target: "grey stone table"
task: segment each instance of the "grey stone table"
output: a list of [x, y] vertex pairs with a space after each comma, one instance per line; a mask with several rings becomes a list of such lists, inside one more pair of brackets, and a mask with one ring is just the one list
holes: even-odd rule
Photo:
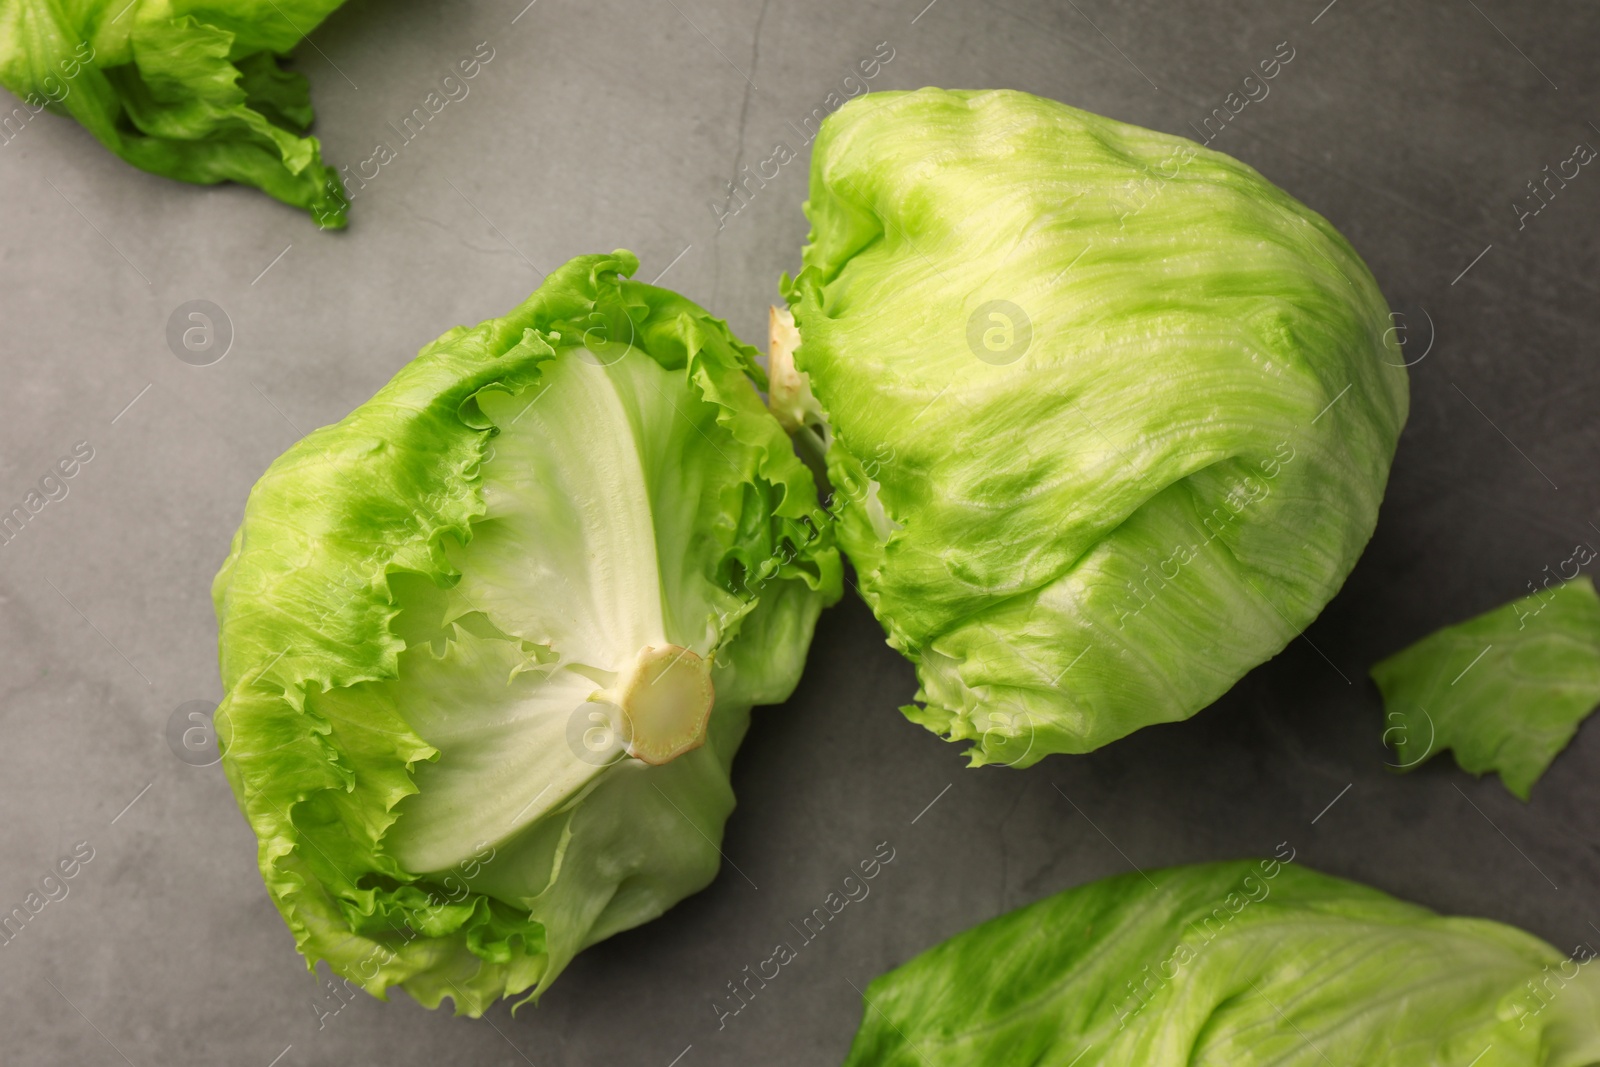
[[[0, 1058], [9, 1064], [540, 1064], [832, 1064], [845, 1053], [869, 979], [950, 933], [1064, 887], [1139, 867], [1264, 853], [1287, 840], [1303, 862], [1448, 910], [1513, 921], [1568, 948], [1600, 924], [1600, 722], [1585, 727], [1526, 803], [1439, 760], [1404, 778], [1387, 771], [1370, 663], [1431, 629], [1512, 598], [1584, 540], [1600, 544], [1596, 344], [1600, 320], [1600, 173], [1587, 168], [1533, 215], [1527, 183], [1600, 134], [1600, 9], [1574, 0], [1530, 6], [1505, 0], [1155, 3], [1150, 0], [816, 0], [810, 4], [715, 0], [476, 0], [469, 4], [352, 0], [299, 49], [329, 156], [354, 168], [387, 143], [390, 156], [357, 194], [350, 231], [333, 235], [250, 189], [189, 187], [131, 170], [67, 120], [44, 115], [0, 149], [0, 503], [9, 508], [75, 446], [93, 456], [0, 557], [0, 912], [19, 904], [61, 857], [88, 854], [67, 889], [0, 950]], [[757, 341], [780, 274], [799, 260], [808, 126], [864, 58], [881, 57], [871, 88], [1013, 87], [1190, 137], [1260, 61], [1283, 50], [1294, 58], [1213, 140], [1327, 216], [1366, 257], [1392, 303], [1434, 343], [1413, 372], [1413, 407], [1376, 537], [1345, 589], [1303, 638], [1190, 723], [1146, 730], [1087, 758], [1053, 758], [1027, 771], [966, 770], [960, 753], [899, 716], [914, 679], [860, 603], [849, 598], [823, 617], [804, 681], [788, 705], [760, 710], [738, 762], [723, 876], [660, 920], [584, 953], [537, 1008], [472, 1021], [362, 997], [339, 1009], [305, 971], [257, 878], [254, 841], [217, 768], [185, 765], [166, 742], [176, 709], [219, 697], [208, 586], [255, 477], [303, 432], [341, 417], [444, 328], [503, 313], [571, 254], [622, 247]], [[739, 1014], [719, 1021], [712, 1002], [883, 841], [896, 856], [876, 882]], [[232, 326], [226, 358], [202, 368], [178, 360], [165, 339], [170, 314], [190, 300], [212, 301]], [[469, 88], [405, 142], [394, 127], [479, 46], [489, 58]], [[800, 154], [730, 211], [724, 184], [772, 158], [781, 143]]]

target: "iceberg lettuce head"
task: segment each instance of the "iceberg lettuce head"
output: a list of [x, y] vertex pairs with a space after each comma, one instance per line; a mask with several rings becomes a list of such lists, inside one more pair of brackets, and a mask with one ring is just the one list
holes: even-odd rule
[[1296, 867], [1276, 858], [1136, 872], [1076, 888], [989, 921], [938, 945], [867, 986], [863, 1018], [845, 1067], [1327, 1067], [1332, 1064], [1396, 1067], [1588, 1067], [1600, 1062], [1600, 971], [1593, 946], [1579, 943], [1570, 957], [1522, 930], [1489, 920], [1442, 916], [1371, 888]]
[[1362, 260], [1328, 222], [1240, 162], [1192, 143], [1018, 92], [925, 90], [860, 96], [827, 119], [813, 149], [803, 270], [785, 284], [799, 347], [775, 346], [775, 410], [827, 457], [840, 543], [858, 570], [860, 590], [896, 647], [915, 662], [921, 689], [907, 716], [951, 740], [970, 741], [973, 762], [1026, 765], [1051, 752], [1087, 752], [1143, 726], [1190, 717], [1304, 630], [1339, 588], [1371, 534], [1407, 406], [1407, 382], [1385, 302]]
[[379, 996], [396, 984], [430, 1007], [446, 996], [474, 1016], [500, 995], [542, 992], [581, 948], [654, 917], [716, 876], [722, 827], [734, 804], [728, 774], [754, 705], [784, 701], [798, 680], [819, 609], [839, 596], [840, 563], [828, 529], [814, 524], [815, 484], [759, 398], [753, 351], [687, 298], [627, 279], [637, 260], [623, 252], [571, 260], [508, 316], [442, 335], [345, 420], [308, 435], [275, 462], [252, 491], [230, 555], [214, 583], [225, 697], [216, 715], [226, 774], [259, 842], [258, 867], [302, 954]]

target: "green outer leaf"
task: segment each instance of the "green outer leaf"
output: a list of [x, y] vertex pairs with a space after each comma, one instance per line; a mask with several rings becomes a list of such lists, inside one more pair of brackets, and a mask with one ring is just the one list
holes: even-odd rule
[[1370, 673], [1383, 695], [1386, 711], [1384, 741], [1395, 749], [1398, 770], [1411, 770], [1445, 748], [1453, 749], [1458, 765], [1477, 776], [1495, 770], [1508, 790], [1526, 802], [1532, 786], [1571, 739], [1582, 720], [1600, 704], [1600, 600], [1589, 577], [1584, 576], [1498, 607], [1473, 619], [1441, 629], [1373, 666]]
[[348, 203], [335, 170], [321, 161], [319, 140], [303, 135], [313, 119], [305, 78], [279, 69], [276, 62], [338, 7], [340, 0], [215, 0], [211, 3], [186, 3], [181, 0], [9, 0], [0, 7], [0, 81], [32, 110], [45, 107], [74, 116], [105, 146], [130, 163], [153, 173], [203, 185], [231, 181], [255, 186], [284, 202], [308, 210], [323, 229], [345, 226]]
[[[754, 352], [693, 303], [671, 292], [622, 279], [638, 267], [631, 252], [572, 259], [508, 316], [445, 333], [341, 423], [315, 431], [276, 460], [252, 491], [231, 551], [213, 585], [225, 696], [216, 717], [226, 776], [258, 839], [264, 883], [311, 966], [319, 959], [379, 997], [396, 984], [430, 1007], [450, 995], [459, 1010], [477, 1016], [497, 996], [547, 986], [579, 947], [657, 914], [716, 874], [715, 844], [733, 801], [725, 777], [753, 700], [782, 700], [794, 686], [817, 613], [840, 595], [840, 563], [826, 528], [807, 541], [795, 533], [817, 506], [812, 479], [750, 385]], [[517, 893], [476, 891], [457, 903], [441, 903], [438, 881], [400, 868], [381, 845], [401, 800], [415, 792], [411, 768], [437, 755], [400, 716], [382, 682], [396, 678], [406, 642], [396, 633], [399, 580], [449, 587], [458, 580], [445, 544], [467, 543], [484, 510], [478, 472], [495, 429], [478, 404], [483, 390], [516, 393], [535, 382], [558, 344], [576, 344], [596, 322], [637, 327], [635, 345], [716, 406], [723, 448], [743, 457], [748, 483], [718, 580], [773, 556], [781, 542], [794, 548], [728, 628], [729, 662], [707, 744], [661, 768], [614, 766], [530, 830], [518, 856], [543, 855], [544, 868]], [[655, 885], [649, 862], [655, 856], [688, 872]], [[744, 647], [771, 641], [799, 642], [799, 648]]]
[[1555, 948], [1526, 933], [1488, 920], [1444, 917], [1366, 887], [1270, 860], [1227, 862], [1130, 874], [1082, 886], [984, 923], [922, 954], [868, 986], [862, 1022], [845, 1067], [1254, 1067], [1451, 1065], [1455, 1067], [1577, 1067], [1600, 1062], [1600, 972], [1588, 947], [1568, 961]]
[[[859, 96], [827, 119], [813, 148], [804, 271], [785, 287], [803, 339], [796, 355], [835, 433], [828, 472], [843, 496], [838, 534], [891, 644], [916, 662], [924, 707], [907, 713], [947, 738], [975, 740], [972, 761], [1030, 764], [1050, 752], [1086, 752], [1150, 723], [1189, 717], [1305, 628], [1339, 587], [1371, 534], [1408, 398], [1383, 298], [1359, 257], [1327, 222], [1236, 160], [1185, 141], [1020, 93], [929, 90]], [[968, 328], [993, 299], [1021, 307], [1031, 326], [1031, 345], [1008, 364], [980, 360]]]

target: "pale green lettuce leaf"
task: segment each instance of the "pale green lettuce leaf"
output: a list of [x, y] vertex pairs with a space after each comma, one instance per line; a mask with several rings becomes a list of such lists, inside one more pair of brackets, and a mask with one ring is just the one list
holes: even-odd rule
[[1600, 601], [1589, 578], [1584, 576], [1545, 589], [1436, 632], [1375, 665], [1370, 671], [1383, 696], [1386, 714], [1383, 740], [1395, 750], [1397, 769], [1410, 770], [1448, 747], [1461, 767], [1478, 776], [1493, 770], [1511, 793], [1526, 801], [1533, 785], [1600, 702]]
[[1219, 863], [1130, 874], [1076, 888], [987, 922], [926, 952], [871, 984], [847, 1067], [1325, 1067], [1578, 1067], [1600, 1063], [1600, 973], [1593, 948], [1581, 944], [1571, 958], [1516, 928], [1481, 919], [1445, 917], [1362, 886], [1273, 860]]
[[345, 226], [348, 203], [335, 170], [321, 161], [319, 140], [305, 134], [313, 119], [305, 77], [280, 69], [277, 62], [340, 5], [340, 0], [10, 0], [0, 5], [0, 82], [23, 102], [11, 112], [4, 136], [21, 136], [30, 115], [46, 108], [71, 115], [110, 150], [142, 170], [202, 185], [230, 181], [256, 186], [281, 201], [308, 210], [324, 229]]
[[[573, 259], [506, 317], [443, 335], [346, 420], [311, 434], [278, 460], [253, 490], [231, 553], [215, 583], [225, 697], [217, 716], [227, 776], [259, 839], [262, 877], [304, 955], [380, 996], [396, 984], [430, 1007], [446, 996], [475, 1016], [498, 996], [543, 991], [583, 946], [652, 918], [714, 878], [721, 864], [717, 843], [734, 802], [727, 775], [753, 704], [783, 701], [796, 683], [819, 610], [839, 595], [840, 564], [827, 527], [817, 525], [814, 482], [759, 399], [753, 352], [701, 309], [674, 293], [626, 280], [637, 260], [623, 252]], [[712, 686], [705, 742], [653, 766], [605, 737], [623, 732], [616, 696], [647, 649], [674, 648]]]
[[868, 93], [827, 118], [813, 150], [804, 270], [785, 287], [801, 336], [794, 359], [827, 416], [838, 536], [891, 643], [915, 662], [921, 687], [908, 716], [952, 740], [973, 740], [972, 761], [1026, 765], [1051, 752], [1087, 752], [1147, 724], [1189, 717], [1298, 635], [1338, 589], [1370, 536], [1407, 405], [1407, 385], [1383, 298], [1361, 259], [1326, 221], [1238, 161], [1191, 143], [1019, 92]]

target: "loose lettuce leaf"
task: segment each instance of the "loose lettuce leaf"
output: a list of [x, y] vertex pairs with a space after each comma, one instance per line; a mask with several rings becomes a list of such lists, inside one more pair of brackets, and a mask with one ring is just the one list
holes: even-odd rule
[[846, 1067], [1204, 1067], [1323, 1067], [1353, 1063], [1371, 1067], [1575, 1067], [1600, 1063], [1600, 977], [1586, 944], [1569, 959], [1547, 943], [1514, 928], [1481, 919], [1444, 917], [1363, 886], [1270, 860], [1219, 863], [1126, 875], [1075, 888], [962, 933], [872, 983]]
[[[216, 715], [226, 775], [259, 840], [259, 869], [301, 952], [381, 997], [396, 984], [430, 1007], [449, 995], [459, 1011], [477, 1016], [498, 996], [542, 992], [581, 948], [654, 917], [716, 876], [722, 827], [734, 804], [727, 773], [754, 704], [783, 701], [796, 684], [819, 610], [839, 596], [841, 567], [828, 530], [808, 522], [817, 505], [813, 480], [756, 394], [754, 352], [688, 299], [628, 279], [638, 261], [622, 251], [571, 260], [508, 316], [444, 334], [344, 421], [312, 433], [277, 460], [254, 488], [228, 558], [214, 584], [225, 697]], [[709, 682], [714, 695], [702, 744], [648, 763], [607, 742], [624, 734], [617, 706], [629, 683], [631, 666], [662, 648], [677, 649], [667, 667]]]
[[6, 117], [5, 138], [15, 137], [42, 108], [73, 116], [108, 148], [133, 165], [156, 174], [205, 185], [233, 181], [255, 186], [281, 201], [308, 210], [323, 228], [344, 227], [348, 204], [335, 171], [323, 163], [317, 138], [304, 135], [313, 120], [306, 78], [279, 68], [278, 61], [340, 5], [338, 0], [9, 0], [0, 5], [0, 82], [23, 102]]
[[1545, 589], [1428, 636], [1372, 667], [1371, 674], [1383, 695], [1386, 712], [1384, 742], [1396, 750], [1396, 769], [1409, 770], [1449, 747], [1460, 767], [1478, 776], [1494, 770], [1511, 793], [1527, 801], [1532, 786], [1576, 732], [1579, 724], [1600, 702], [1600, 600], [1589, 577], [1585, 576]]
[[1329, 223], [1240, 162], [1180, 138], [1137, 128], [1022, 93], [924, 91], [862, 95], [827, 118], [813, 150], [804, 270], [785, 288], [801, 337], [794, 359], [827, 416], [838, 535], [890, 643], [915, 662], [921, 687], [907, 716], [952, 740], [973, 741], [972, 762], [1027, 765], [1052, 752], [1087, 752], [1145, 725], [1192, 716], [1300, 632], [1338, 589], [1370, 536], [1407, 406], [1407, 384], [1382, 295], [1359, 257]]

